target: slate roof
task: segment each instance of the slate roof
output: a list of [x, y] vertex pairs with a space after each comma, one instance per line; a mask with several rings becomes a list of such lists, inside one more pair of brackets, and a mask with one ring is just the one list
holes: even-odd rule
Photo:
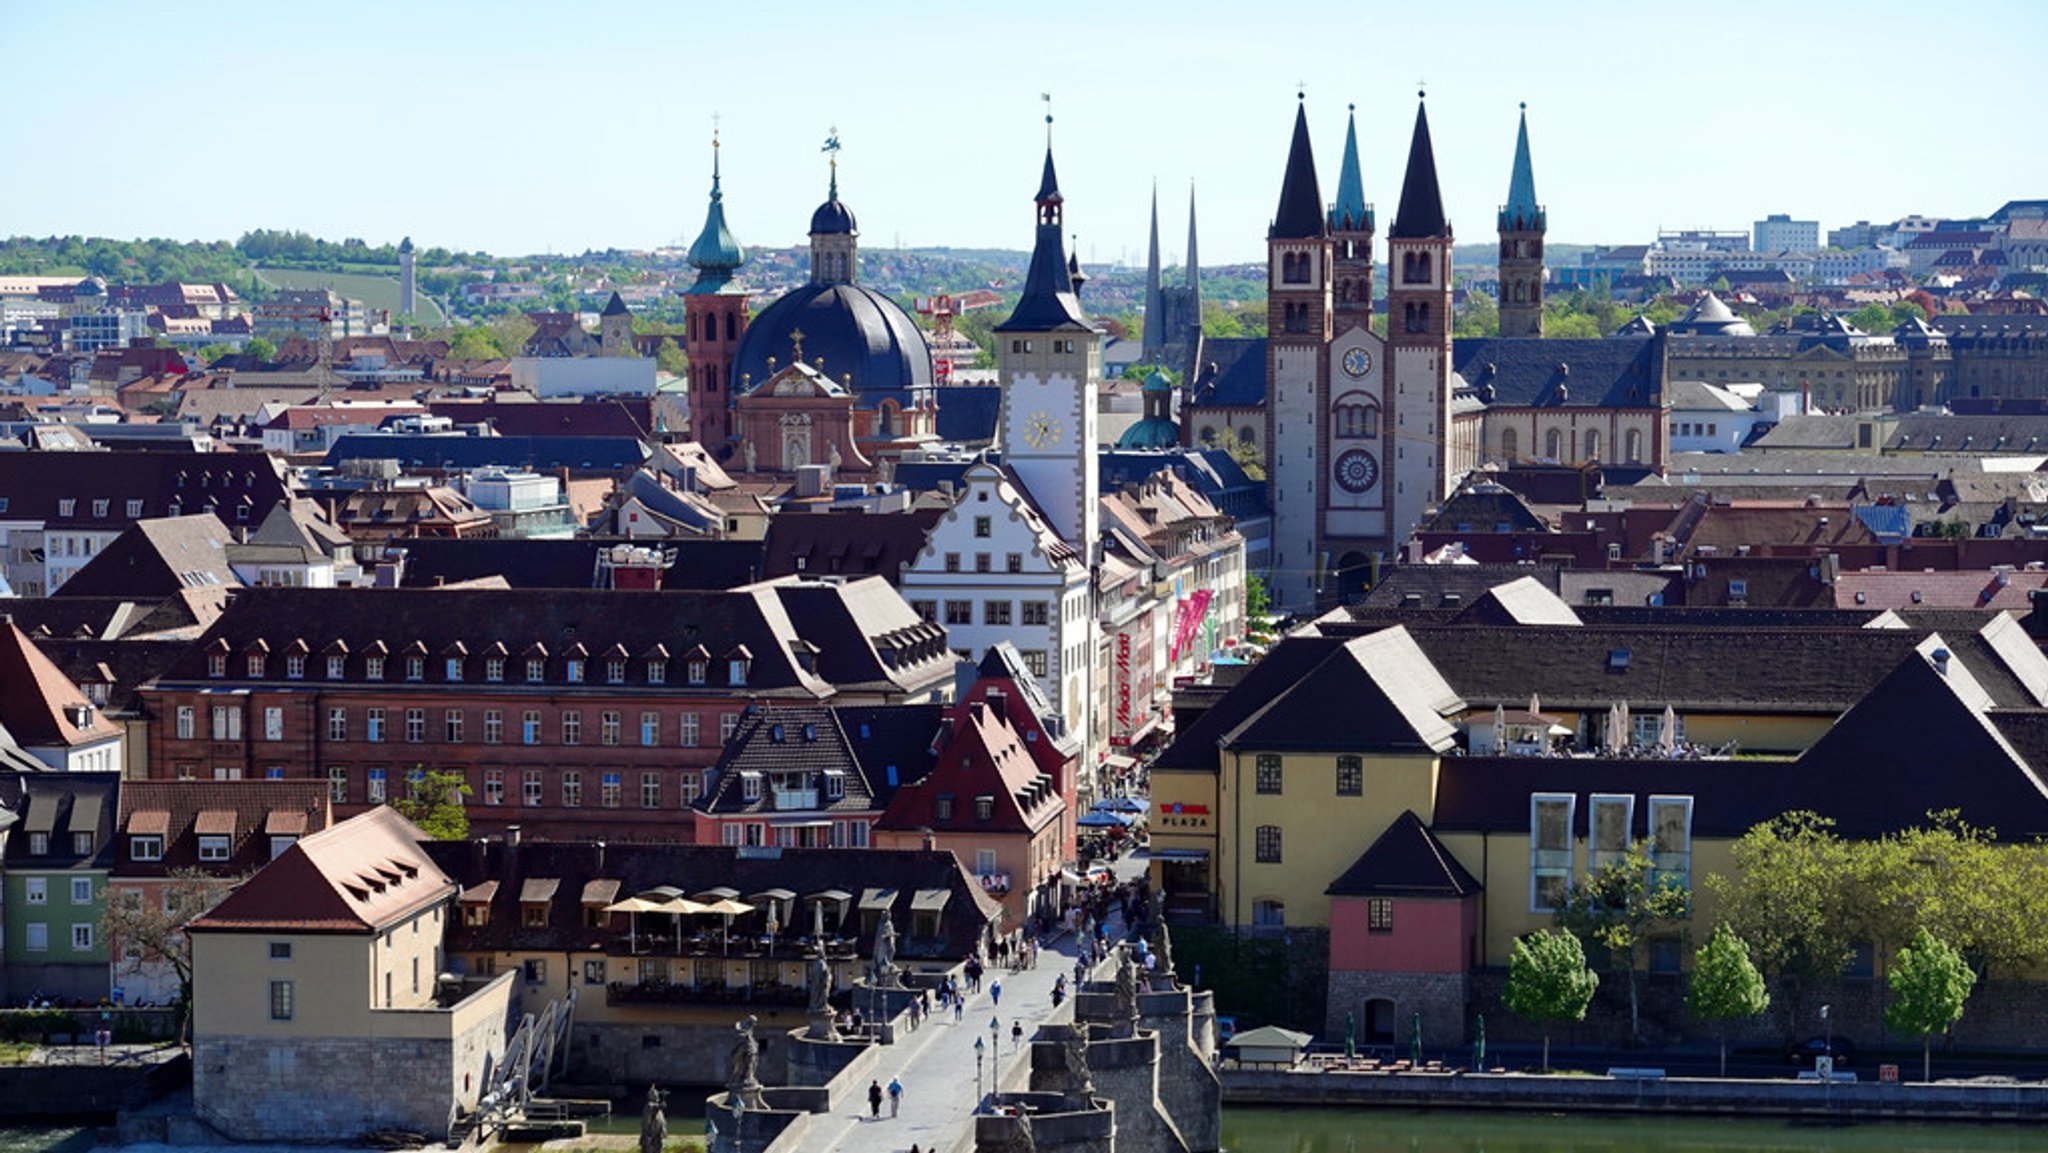
[[249, 879], [204, 916], [188, 924], [188, 931], [273, 932], [373, 934], [454, 896], [458, 887], [424, 852], [422, 832], [391, 807], [382, 806], [303, 838]]
[[1396, 219], [1389, 233], [1390, 238], [1405, 239], [1427, 238], [1450, 235], [1450, 225], [1444, 213], [1426, 114], [1426, 106], [1419, 102]]
[[[615, 845], [525, 841], [515, 848], [493, 840], [473, 843], [437, 842], [423, 846], [434, 862], [460, 882], [466, 895], [489, 893], [485, 925], [451, 924], [448, 944], [451, 951], [597, 950], [626, 947], [627, 915], [613, 914], [598, 929], [587, 926], [581, 898], [592, 882], [615, 881], [620, 895], [635, 895], [668, 885], [696, 894], [720, 885], [750, 897], [777, 888], [798, 894], [793, 932], [808, 932], [812, 917], [804, 899], [834, 890], [858, 896], [871, 889], [892, 892], [891, 919], [902, 935], [913, 932], [912, 902], [918, 891], [941, 890], [950, 895], [939, 921], [943, 938], [918, 954], [963, 958], [1002, 915], [1001, 906], [987, 896], [950, 851], [835, 849], [783, 850], [692, 845]], [[544, 926], [528, 927], [518, 900], [526, 879], [558, 880], [555, 897], [547, 904]], [[872, 948], [872, 933], [861, 933], [857, 901], [827, 903], [827, 928], [852, 937], [863, 956]], [[762, 924], [765, 909], [735, 920], [736, 928]], [[650, 926], [644, 914], [639, 925], [644, 937]]]
[[[241, 523], [241, 510], [247, 509], [249, 524], [289, 495], [280, 463], [260, 453], [207, 453], [153, 450], [136, 452], [25, 451], [0, 453], [0, 498], [6, 498], [8, 520], [40, 520], [53, 529], [119, 531], [136, 520], [216, 509]], [[140, 515], [129, 515], [129, 502], [140, 502]], [[71, 502], [69, 515], [62, 513], [62, 501]]]
[[[708, 788], [694, 804], [696, 811], [724, 815], [755, 813], [771, 819], [779, 812], [787, 812], [787, 819], [808, 820], [819, 812], [870, 812], [882, 809], [904, 779], [921, 777], [931, 768], [931, 743], [940, 723], [941, 705], [926, 705], [840, 710], [819, 704], [749, 709], [722, 752]], [[798, 787], [819, 790], [818, 806], [798, 811], [779, 810], [773, 782], [784, 774], [804, 774]], [[836, 800], [826, 797], [822, 774], [841, 774], [845, 794]], [[744, 780], [754, 774], [764, 782], [755, 799], [745, 798]]]
[[[402, 541], [406, 559], [402, 579], [403, 588], [427, 588], [501, 575], [515, 589], [591, 589], [600, 551], [628, 541], [613, 539], [421, 538]], [[676, 562], [661, 574], [661, 588], [668, 590], [726, 590], [760, 580], [764, 576], [761, 541], [677, 539], [660, 543], [661, 548], [676, 552]]]
[[1498, 532], [1504, 523], [1513, 532], [1554, 532], [1554, 526], [1536, 513], [1522, 496], [1499, 485], [1482, 484], [1462, 488], [1443, 501], [1435, 515], [1418, 528], [1418, 532]]
[[78, 596], [151, 598], [171, 596], [184, 589], [207, 587], [239, 587], [241, 582], [228, 565], [227, 549], [234, 538], [214, 513], [198, 513], [190, 515], [148, 519], [132, 524], [74, 574], [53, 595], [66, 598]]
[[1296, 634], [1282, 639], [1192, 724], [1179, 727], [1174, 740], [1154, 759], [1154, 768], [1215, 772], [1218, 767], [1217, 751], [1219, 742], [1277, 695], [1285, 691], [1344, 644], [1343, 638]]
[[935, 424], [936, 435], [944, 441], [966, 445], [989, 443], [996, 437], [1001, 408], [1001, 387], [994, 385], [949, 385], [937, 390], [938, 413]]
[[[1037, 228], [1033, 251], [1018, 303], [1009, 317], [995, 326], [996, 332], [1094, 331], [1083, 312], [1066, 258], [1062, 225], [1041, 220]], [[1064, 201], [1058, 189], [1052, 149], [1048, 142], [1040, 186], [1034, 198], [1042, 208]]]
[[1413, 810], [1404, 810], [1358, 859], [1324, 891], [1330, 896], [1429, 898], [1461, 898], [1480, 892], [1483, 887], [1431, 833]]
[[1200, 345], [1201, 365], [1191, 390], [1192, 404], [1202, 407], [1258, 408], [1265, 403], [1267, 391], [1266, 378], [1266, 337], [1250, 338], [1204, 338]]
[[944, 509], [919, 508], [895, 513], [828, 512], [779, 515], [770, 519], [763, 548], [762, 568], [764, 576], [804, 575], [814, 577], [833, 575], [878, 575], [893, 585], [899, 583], [902, 567], [915, 560]]
[[[221, 781], [201, 780], [130, 780], [120, 787], [113, 872], [117, 878], [162, 878], [182, 870], [200, 869], [220, 877], [250, 874], [271, 860], [270, 836], [300, 837], [323, 830], [332, 822], [327, 783], [318, 779]], [[227, 860], [201, 860], [197, 841], [203, 814], [224, 814], [230, 846]], [[136, 860], [132, 854], [132, 836], [147, 832], [163, 837], [160, 860]]]
[[[0, 829], [12, 829], [16, 835], [5, 837], [4, 865], [9, 872], [37, 872], [106, 869], [111, 862], [116, 793], [120, 786], [119, 772], [23, 772], [4, 778], [8, 809], [0, 809]], [[31, 853], [32, 839], [22, 833], [48, 833], [45, 853]], [[90, 851], [80, 853], [74, 838], [77, 833], [91, 834]]]
[[1320, 193], [1305, 112], [1305, 103], [1298, 103], [1279, 200], [1269, 230], [1269, 239], [1304, 239], [1321, 237], [1325, 231], [1324, 202]]
[[[1452, 747], [1454, 731], [1443, 716], [1464, 704], [1401, 625], [1374, 634], [1350, 639], [1277, 697], [1223, 737], [1225, 747], [1262, 750], [1366, 749], [1408, 752], [1443, 752]], [[1331, 709], [1332, 701], [1343, 701], [1343, 709]]]
[[467, 471], [490, 466], [513, 467], [548, 472], [614, 473], [637, 468], [647, 459], [648, 449], [638, 438], [625, 436], [499, 436], [495, 437], [397, 434], [349, 434], [338, 438], [323, 460], [330, 468], [354, 460], [393, 459], [408, 469]]
[[566, 436], [646, 439], [652, 424], [650, 404], [646, 398], [607, 398], [570, 402], [512, 402], [493, 400], [434, 400], [427, 406], [432, 415], [445, 416], [461, 423], [488, 423], [500, 437], [539, 437]]
[[1460, 338], [1453, 342], [1453, 370], [1491, 406], [1542, 407], [1653, 407], [1659, 403], [1666, 379], [1665, 337], [1613, 337], [1584, 339], [1500, 338]]

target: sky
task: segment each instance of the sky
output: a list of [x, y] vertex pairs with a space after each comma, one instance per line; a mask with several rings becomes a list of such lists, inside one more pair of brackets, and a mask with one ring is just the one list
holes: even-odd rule
[[1197, 198], [1203, 264], [1259, 260], [1278, 192], [1298, 91], [1304, 92], [1325, 200], [1334, 195], [1347, 107], [1355, 104], [1364, 181], [1384, 233], [1391, 223], [1422, 84], [1448, 213], [1460, 242], [1487, 242], [1509, 179], [1518, 104], [1527, 101], [1536, 183], [1555, 243], [1646, 243], [1662, 228], [1745, 229], [1771, 211], [1833, 227], [1863, 219], [1988, 213], [2008, 199], [2048, 197], [2048, 2], [1979, 0], [1957, 10], [1884, 0], [1665, 4], [1408, 0], [955, 3], [634, 2], [216, 0], [203, 4], [0, 0], [0, 33], [7, 41], [10, 176], [0, 190], [0, 234], [231, 239], [258, 227], [511, 254], [687, 244], [703, 224], [717, 127], [729, 225], [747, 245], [800, 244], [829, 176], [821, 144], [837, 130], [842, 194], [869, 245], [1029, 248], [1048, 94], [1068, 227], [1087, 263], [1144, 263], [1149, 195], [1156, 183], [1167, 262], [1183, 255], [1189, 187]]

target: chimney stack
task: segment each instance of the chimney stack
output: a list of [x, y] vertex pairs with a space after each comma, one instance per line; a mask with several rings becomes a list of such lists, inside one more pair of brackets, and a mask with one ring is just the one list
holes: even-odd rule
[[1951, 654], [1947, 648], [1939, 648], [1932, 651], [1931, 658], [1937, 673], [1945, 677], [1947, 676]]

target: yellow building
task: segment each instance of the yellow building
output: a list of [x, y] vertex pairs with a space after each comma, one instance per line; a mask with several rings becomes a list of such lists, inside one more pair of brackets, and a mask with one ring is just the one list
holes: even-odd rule
[[474, 1110], [485, 1069], [504, 1060], [512, 984], [509, 977], [487, 982], [441, 981], [444, 939], [458, 887], [421, 849], [422, 832], [392, 809], [382, 807], [299, 840], [208, 914], [189, 925], [193, 971], [193, 1087], [195, 1115], [232, 1139], [246, 1141], [343, 1141], [383, 1129], [445, 1134], [456, 1108]]

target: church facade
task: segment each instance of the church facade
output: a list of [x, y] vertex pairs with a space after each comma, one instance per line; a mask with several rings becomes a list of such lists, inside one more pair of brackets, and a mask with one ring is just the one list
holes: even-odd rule
[[1190, 361], [1184, 425], [1198, 439], [1206, 429], [1236, 427], [1249, 400], [1264, 416], [1263, 428], [1236, 428], [1236, 440], [1262, 448], [1274, 521], [1268, 588], [1277, 605], [1294, 610], [1349, 599], [1371, 584], [1416, 526], [1466, 475], [1485, 464], [1532, 460], [1597, 461], [1632, 470], [1661, 471], [1667, 450], [1665, 388], [1668, 358], [1661, 335], [1593, 340], [1542, 340], [1544, 209], [1536, 199], [1525, 118], [1518, 135], [1508, 199], [1499, 213], [1502, 336], [1453, 341], [1453, 228], [1444, 210], [1425, 106], [1418, 106], [1396, 214], [1386, 233], [1385, 335], [1374, 329], [1376, 210], [1365, 200], [1354, 120], [1348, 125], [1336, 196], [1326, 203], [1320, 191], [1304, 106], [1298, 106], [1278, 206], [1268, 231], [1268, 334], [1263, 340], [1263, 394], [1248, 397], [1250, 342], [1201, 342]]

